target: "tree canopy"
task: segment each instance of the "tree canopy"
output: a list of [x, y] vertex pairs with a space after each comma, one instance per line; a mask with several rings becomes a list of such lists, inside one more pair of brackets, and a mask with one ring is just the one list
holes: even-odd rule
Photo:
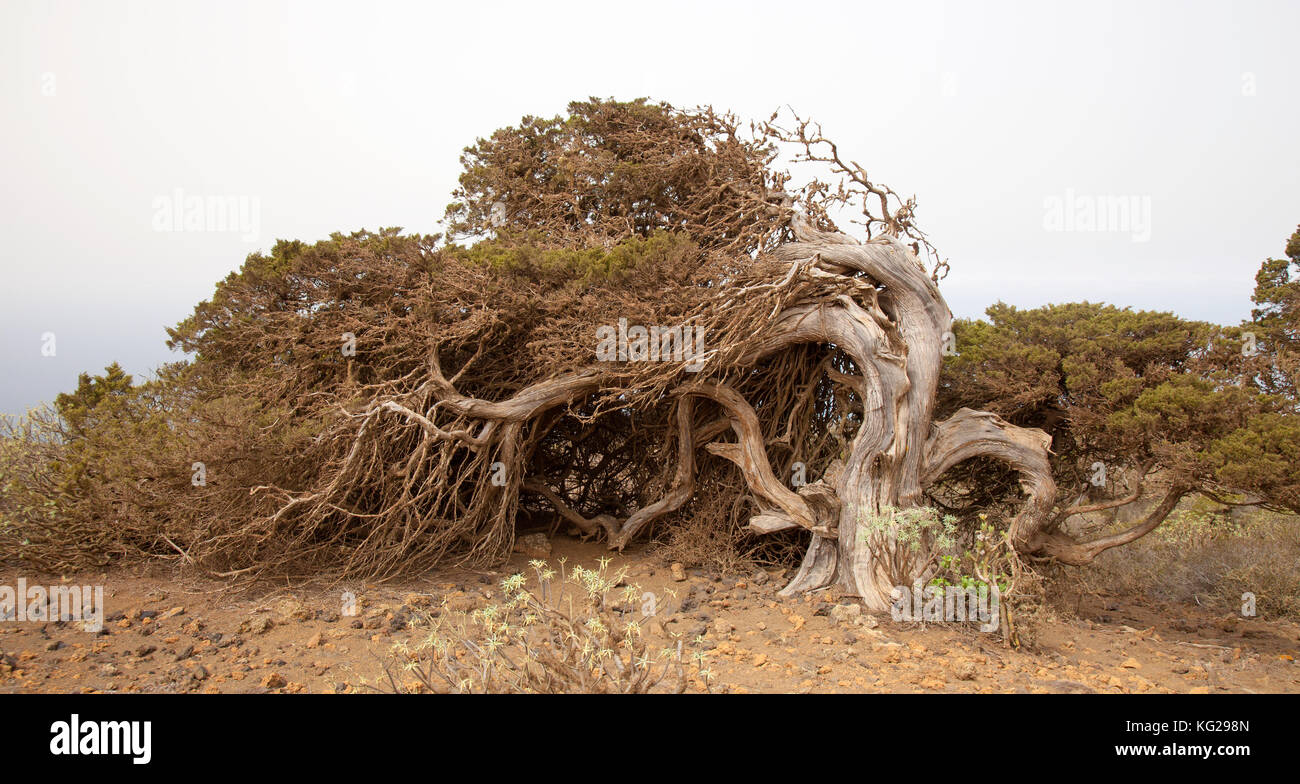
[[[1138, 311], [1088, 302], [1022, 310], [1000, 303], [987, 309], [988, 321], [959, 321], [954, 327], [959, 354], [947, 359], [939, 395], [941, 411], [967, 406], [986, 408], [1017, 424], [1041, 429], [1052, 437], [1053, 473], [1059, 485], [1080, 503], [1059, 510], [1058, 516], [1080, 508], [1113, 508], [1138, 501], [1135, 491], [1189, 494], [1198, 491], [1220, 499], [1240, 501], [1245, 497], [1298, 511], [1300, 480], [1293, 469], [1300, 457], [1294, 398], [1272, 392], [1272, 385], [1252, 371], [1253, 361], [1242, 354], [1246, 327], [1229, 328], [1181, 319], [1169, 313]], [[994, 471], [961, 479], [980, 490], [963, 503], [985, 506], [1015, 492], [1014, 484]]]

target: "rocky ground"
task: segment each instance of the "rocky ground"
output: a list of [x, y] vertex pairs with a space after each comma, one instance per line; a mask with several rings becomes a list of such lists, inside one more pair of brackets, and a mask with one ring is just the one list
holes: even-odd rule
[[[1212, 615], [1196, 607], [1155, 605], [1136, 597], [1100, 596], [1082, 603], [1073, 615], [1041, 620], [1033, 650], [1011, 650], [996, 637], [963, 624], [897, 622], [860, 612], [850, 601], [826, 594], [785, 601], [775, 595], [782, 576], [765, 572], [729, 577], [664, 563], [644, 549], [612, 556], [599, 545], [558, 537], [548, 560], [596, 569], [599, 558], [612, 558], [607, 568], [661, 598], [676, 611], [647, 626], [647, 633], [696, 641], [713, 676], [707, 687], [714, 692], [1300, 692], [1300, 629], [1294, 622]], [[105, 627], [98, 635], [68, 623], [0, 621], [0, 692], [362, 692], [381, 683], [394, 646], [421, 633], [411, 621], [430, 608], [449, 604], [465, 610], [500, 598], [500, 579], [526, 569], [529, 558], [543, 553], [517, 554], [503, 567], [492, 571], [438, 570], [419, 578], [377, 584], [330, 584], [234, 593], [217, 582], [125, 573], [68, 576], [67, 583], [104, 585]], [[0, 586], [14, 586], [21, 575], [29, 584], [56, 584], [60, 579], [0, 570]], [[700, 677], [691, 677], [691, 689], [705, 690]]]

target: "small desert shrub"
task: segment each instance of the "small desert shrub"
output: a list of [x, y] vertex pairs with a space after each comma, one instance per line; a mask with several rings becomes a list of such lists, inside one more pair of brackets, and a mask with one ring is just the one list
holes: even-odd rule
[[741, 552], [741, 540], [744, 534], [709, 525], [713, 520], [705, 522], [693, 517], [683, 516], [679, 523], [668, 528], [663, 532], [655, 554], [667, 562], [679, 562], [688, 567], [705, 567], [727, 575], [750, 569], [754, 564]]
[[234, 395], [194, 401], [181, 393], [175, 367], [162, 373], [179, 386], [170, 388], [164, 380], [136, 384], [114, 364], [102, 375], [83, 374], [76, 392], [59, 395], [53, 407], [36, 408], [23, 417], [0, 417], [0, 561], [51, 573], [102, 568], [116, 561], [141, 556], [223, 570], [263, 551], [292, 546], [265, 525], [255, 526], [247, 521], [275, 508], [276, 501], [251, 490], [263, 482], [291, 480], [297, 455], [305, 449], [314, 432], [308, 427], [271, 427], [286, 413]]
[[[753, 572], [760, 565], [770, 563], [771, 559], [764, 556], [766, 551], [775, 549], [740, 527], [728, 527], [727, 522], [708, 517], [683, 516], [662, 532], [655, 554], [665, 562], [679, 562], [688, 567], [701, 567], [724, 575], [747, 574]], [[790, 562], [779, 564], [786, 566], [797, 563], [797, 554]]]
[[1006, 526], [992, 522], [987, 514], [979, 513], [977, 527], [963, 534], [957, 530], [955, 517], [940, 518], [933, 509], [920, 509], [909, 516], [907, 528], [913, 529], [905, 538], [916, 549], [924, 539], [917, 532], [931, 531], [938, 562], [929, 584], [940, 588], [959, 587], [964, 590], [979, 589], [996, 592], [1000, 616], [998, 629], [1004, 641], [1013, 648], [1034, 647], [1043, 621], [1050, 616], [1043, 577], [1019, 556], [1009, 542]]
[[1199, 604], [1219, 612], [1240, 612], [1245, 592], [1255, 594], [1258, 615], [1275, 618], [1300, 618], [1300, 521], [1295, 516], [1258, 511], [1236, 520], [1204, 503], [1174, 512], [1166, 523], [1136, 543], [1104, 553], [1093, 566], [1094, 584], [1107, 586], [1122, 592], [1146, 595], [1170, 602]]
[[945, 515], [930, 507], [918, 507], [902, 510], [884, 505], [877, 515], [865, 510], [859, 511], [858, 524], [863, 529], [862, 540], [894, 586], [908, 586], [916, 574], [930, 571], [945, 553], [951, 552], [956, 545], [956, 518]]
[[744, 514], [731, 515], [720, 513], [730, 511], [710, 505], [699, 511], [681, 515], [662, 528], [656, 539], [655, 555], [666, 562], [679, 562], [688, 567], [701, 567], [725, 575], [749, 575], [759, 568], [780, 567], [797, 567], [809, 545], [809, 533], [801, 530], [790, 530], [761, 535], [749, 531], [745, 526], [749, 517]]
[[[502, 581], [502, 600], [467, 612], [444, 605], [437, 615], [424, 618], [425, 633], [414, 645], [405, 643], [393, 647], [400, 664], [386, 668], [389, 680], [382, 690], [401, 692], [466, 693], [616, 693], [683, 692], [690, 683], [682, 640], [656, 650], [639, 623], [641, 590], [608, 573], [606, 561], [593, 571], [576, 565], [565, 574], [563, 561], [557, 574], [545, 561], [533, 560], [534, 580], [518, 573]], [[712, 674], [704, 667], [704, 654], [698, 651], [692, 658], [697, 677], [706, 687]]]

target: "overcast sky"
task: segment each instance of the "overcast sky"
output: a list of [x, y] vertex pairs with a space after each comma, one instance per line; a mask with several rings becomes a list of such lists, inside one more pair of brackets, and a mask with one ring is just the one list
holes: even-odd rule
[[[458, 153], [475, 138], [528, 114], [555, 115], [573, 98], [649, 96], [685, 106], [709, 103], [760, 119], [785, 103], [816, 118], [875, 177], [920, 200], [919, 221], [952, 262], [942, 289], [957, 316], [976, 316], [997, 299], [1022, 307], [1087, 299], [1233, 324], [1248, 316], [1254, 273], [1300, 223], [1300, 63], [1298, 2], [797, 2], [510, 3], [144, 2], [6, 2], [0, 8], [0, 230], [4, 279], [0, 289], [0, 412], [16, 413], [75, 385], [76, 374], [117, 360], [138, 376], [170, 358], [163, 328], [184, 318], [247, 254], [283, 238], [318, 240], [333, 231], [390, 226], [434, 232], [458, 173]], [[243, 225], [186, 222], [185, 205], [227, 198], [245, 210]]]

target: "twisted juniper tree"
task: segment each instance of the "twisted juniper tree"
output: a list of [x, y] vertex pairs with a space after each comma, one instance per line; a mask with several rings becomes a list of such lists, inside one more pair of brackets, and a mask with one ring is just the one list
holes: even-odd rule
[[[1144, 519], [1126, 530], [1078, 542], [1060, 524], [1073, 515], [1133, 501], [1139, 496], [1058, 503], [1051, 435], [963, 405], [981, 403], [973, 391], [1035, 365], [1015, 351], [952, 365], [938, 397], [954, 319], [938, 287], [947, 267], [915, 223], [915, 202], [878, 183], [806, 119], [748, 124], [708, 108], [684, 111], [663, 104], [590, 100], [553, 119], [530, 117], [467, 148], [444, 236], [406, 235], [395, 229], [335, 235], [317, 244], [283, 241], [252, 257], [171, 333], [172, 345], [194, 355], [147, 386], [115, 392], [111, 418], [89, 392], [68, 397], [54, 435], [28, 439], [45, 462], [8, 461], [34, 496], [5, 496], [18, 524], [0, 533], [22, 556], [55, 568], [78, 563], [65, 546], [72, 532], [99, 531], [96, 548], [182, 559], [218, 575], [301, 575], [324, 566], [351, 575], [380, 576], [448, 561], [496, 561], [509, 552], [521, 519], [550, 514], [618, 550], [657, 526], [702, 525], [724, 540], [742, 534], [804, 549], [786, 595], [837, 585], [881, 610], [895, 585], [932, 574], [936, 549], [890, 522], [894, 513], [943, 503], [961, 466], [980, 467], [962, 487], [974, 498], [999, 463], [1015, 478], [984, 497], [1010, 508], [1002, 526], [1011, 549], [1026, 558], [1081, 564], [1152, 529], [1193, 488], [1226, 487], [1194, 450], [1146, 448], [1168, 434], [1149, 426], [1194, 391], [1207, 411], [1237, 388], [1240, 413], [1260, 408], [1251, 393], [1217, 370], [1183, 384], [1183, 358], [1153, 366], [1146, 347], [1123, 359], [1152, 383], [1107, 385], [1086, 371], [1051, 389], [1035, 381], [1032, 407], [1102, 431], [1122, 413], [1133, 424], [1106, 447], [1141, 452], [1141, 480], [1154, 473], [1162, 491]], [[1269, 443], [1295, 442], [1294, 403], [1271, 399]], [[1225, 456], [1254, 437], [1243, 415], [1221, 426]], [[1202, 332], [1178, 337], [1157, 323], [1155, 345], [1188, 356]], [[1148, 407], [1132, 414], [1108, 409], [1125, 391]], [[1026, 423], [1015, 394], [997, 394], [1001, 411]], [[776, 163], [785, 162], [817, 173], [798, 183]], [[85, 432], [65, 432], [71, 416], [100, 423]], [[146, 443], [152, 448], [122, 457], [120, 443]], [[189, 473], [199, 461], [206, 477], [199, 487]], [[1091, 367], [1053, 353], [1067, 369]], [[956, 509], [965, 524], [980, 510]]]
[[[952, 315], [919, 254], [933, 251], [913, 222], [914, 203], [879, 185], [806, 120], [788, 129], [767, 122], [743, 139], [734, 117], [643, 103], [592, 102], [572, 105], [569, 118], [527, 120], [466, 150], [464, 176], [448, 215], [452, 231], [481, 243], [427, 251], [436, 283], [422, 292], [424, 352], [403, 351], [384, 367], [373, 354], [394, 348], [370, 315], [353, 324], [359, 347], [372, 347], [366, 368], [348, 368], [339, 420], [318, 437], [327, 452], [319, 482], [302, 488], [256, 488], [282, 495], [266, 530], [291, 535], [298, 551], [351, 533], [352, 559], [386, 570], [413, 556], [458, 551], [496, 555], [509, 546], [522, 494], [542, 498], [579, 529], [621, 549], [655, 520], [687, 508], [693, 515], [724, 508], [762, 535], [800, 528], [808, 533], [807, 552], [787, 594], [839, 583], [875, 607], [885, 606], [899, 574], [921, 577], [928, 564], [865, 521], [885, 508], [909, 509], [951, 465], [976, 456], [995, 456], [1021, 472], [1028, 499], [1011, 526], [1011, 538], [1023, 552], [1069, 555], [1069, 547], [1044, 526], [1054, 499], [1046, 436], [967, 409], [940, 423], [933, 422], [935, 393]], [[614, 323], [630, 323], [697, 337], [687, 352], [633, 346], [610, 361], [596, 361], [596, 338]], [[799, 161], [821, 163], [842, 179], [833, 190], [818, 180], [788, 192], [789, 175], [770, 168], [778, 144], [795, 145]], [[559, 292], [545, 284], [502, 303], [495, 296], [521, 272], [535, 282], [560, 269], [564, 301], [521, 330], [519, 323]], [[201, 355], [229, 328], [216, 307], [207, 307], [178, 336]], [[851, 203], [861, 210], [862, 241], [836, 229], [831, 212]], [[787, 469], [799, 463], [813, 480], [792, 489]], [[248, 345], [241, 330], [232, 349], [246, 362]], [[585, 253], [594, 273], [575, 281]]]

